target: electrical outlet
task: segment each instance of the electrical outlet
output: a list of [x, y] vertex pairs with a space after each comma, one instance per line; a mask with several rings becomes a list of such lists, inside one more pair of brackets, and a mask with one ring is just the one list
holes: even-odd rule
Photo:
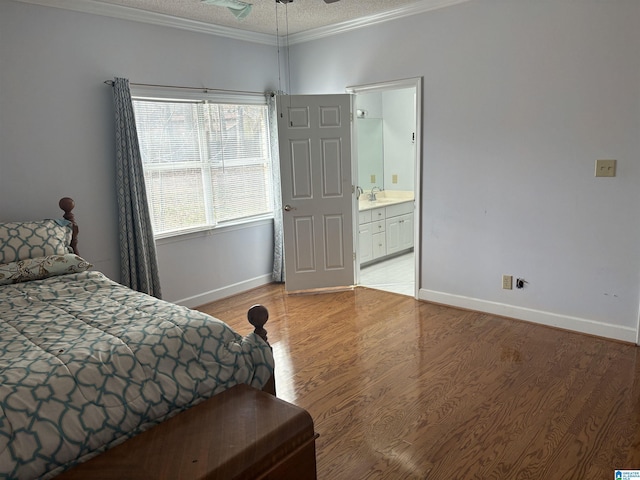
[[392, 177], [392, 182], [393, 184], [397, 184], [398, 182], [398, 176], [397, 174], [393, 174]]
[[374, 184], [376, 181], [376, 177], [373, 173], [371, 176], [370, 174], [370, 183]]
[[502, 278], [502, 288], [504, 289], [511, 290], [513, 287], [513, 276], [509, 275], [503, 275]]
[[597, 160], [596, 164], [595, 177], [616, 177], [616, 160]]

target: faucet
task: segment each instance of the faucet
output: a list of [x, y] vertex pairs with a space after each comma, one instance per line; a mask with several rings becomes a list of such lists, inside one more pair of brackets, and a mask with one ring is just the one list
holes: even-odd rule
[[[376, 193], [378, 193], [382, 191], [382, 189], [376, 186], [373, 186], [369, 194], [369, 201], [373, 201], [372, 202], [377, 200], [376, 195]], [[375, 191], [377, 188], [377, 192]]]
[[356, 198], [359, 199], [360, 197], [364, 192], [364, 191], [361, 186], [356, 186]]

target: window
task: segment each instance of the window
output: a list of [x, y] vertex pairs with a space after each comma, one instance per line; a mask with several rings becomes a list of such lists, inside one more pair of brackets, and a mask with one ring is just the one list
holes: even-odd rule
[[186, 99], [182, 100], [142, 97], [134, 95], [133, 102], [150, 212], [155, 236], [160, 237], [250, 220], [273, 214], [273, 196], [267, 107], [262, 99], [260, 104], [216, 102], [210, 99]]

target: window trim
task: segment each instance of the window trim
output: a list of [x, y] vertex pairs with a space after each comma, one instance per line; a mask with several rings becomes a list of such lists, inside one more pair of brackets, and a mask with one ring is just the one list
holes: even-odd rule
[[[131, 99], [137, 101], [143, 101], [181, 103], [209, 103], [239, 105], [251, 105], [268, 106], [266, 94], [257, 92], [217, 90], [203, 88], [158, 86], [152, 85], [130, 85]], [[173, 238], [177, 241], [203, 235], [210, 235], [218, 231], [222, 231], [246, 226], [259, 225], [267, 221], [273, 221], [275, 212], [272, 212], [204, 225], [162, 232], [154, 235], [156, 241], [161, 240], [166, 243]], [[271, 158], [272, 163], [276, 160]]]
[[206, 101], [210, 101], [214, 103], [246, 105], [268, 105], [266, 95], [261, 93], [253, 92], [237, 92], [216, 90], [172, 87], [154, 86], [140, 86], [130, 85], [132, 100], [168, 101], [173, 102], [194, 103]]

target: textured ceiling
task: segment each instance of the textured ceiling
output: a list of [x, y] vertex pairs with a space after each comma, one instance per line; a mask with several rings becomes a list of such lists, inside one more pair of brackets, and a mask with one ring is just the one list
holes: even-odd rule
[[284, 35], [293, 34], [395, 11], [419, 4], [434, 3], [434, 0], [342, 0], [328, 4], [321, 0], [294, 0], [288, 4], [279, 4], [272, 0], [245, 0], [253, 5], [250, 15], [239, 21], [228, 8], [204, 4], [199, 0], [95, 0], [94, 3], [111, 4], [157, 13], [179, 18], [259, 33]]

